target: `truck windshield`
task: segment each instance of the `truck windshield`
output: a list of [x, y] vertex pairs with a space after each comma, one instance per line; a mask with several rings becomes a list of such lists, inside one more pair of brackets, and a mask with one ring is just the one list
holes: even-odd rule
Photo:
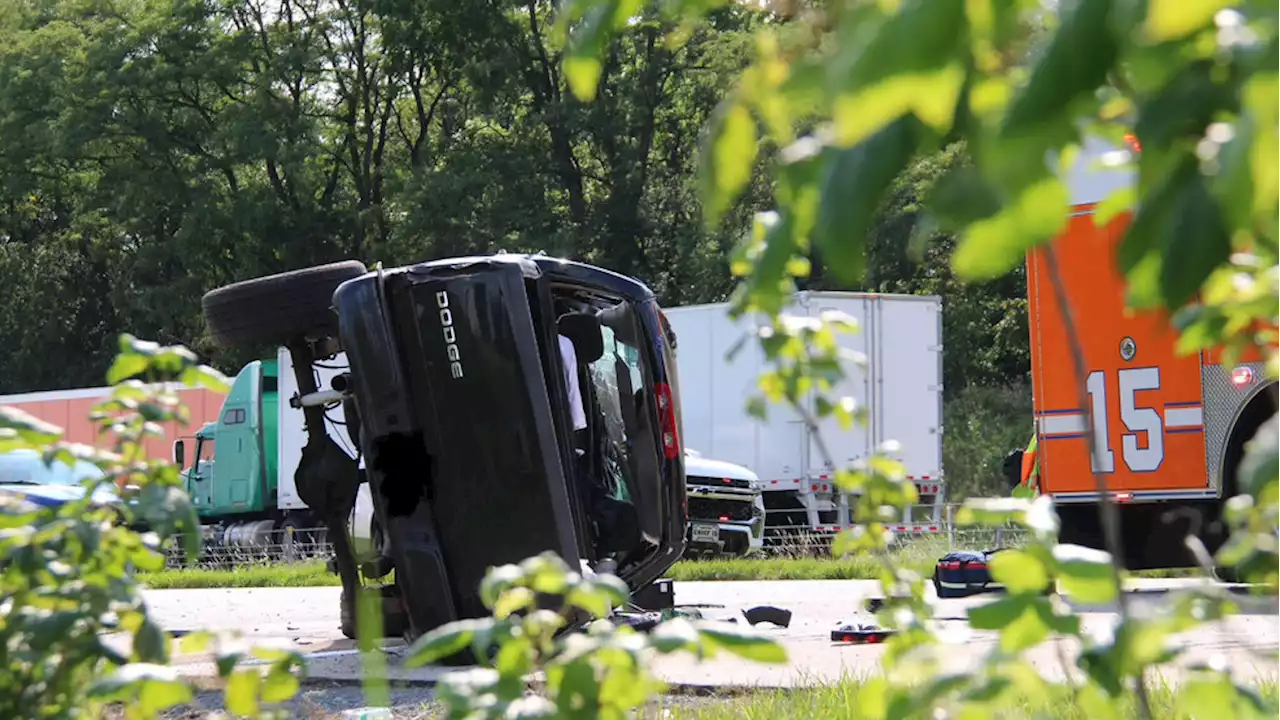
[[201, 463], [212, 461], [214, 457], [214, 438], [198, 438], [196, 444], [196, 457], [192, 465], [198, 468]]

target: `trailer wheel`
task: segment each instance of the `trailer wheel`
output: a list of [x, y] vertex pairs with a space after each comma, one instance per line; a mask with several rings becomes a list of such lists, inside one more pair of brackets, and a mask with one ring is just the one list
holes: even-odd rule
[[282, 345], [302, 337], [333, 337], [337, 331], [337, 316], [331, 309], [333, 293], [341, 283], [367, 273], [365, 266], [357, 261], [345, 261], [247, 280], [222, 287], [206, 293], [201, 302], [210, 338], [218, 345], [226, 348], [261, 345]]

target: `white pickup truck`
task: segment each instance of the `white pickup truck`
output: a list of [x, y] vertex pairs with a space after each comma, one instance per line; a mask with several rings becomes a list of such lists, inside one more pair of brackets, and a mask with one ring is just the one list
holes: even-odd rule
[[763, 498], [763, 485], [756, 474], [743, 466], [702, 457], [696, 450], [685, 449], [685, 462], [689, 525], [686, 556], [709, 555], [742, 555], [762, 549], [764, 540], [765, 508]]

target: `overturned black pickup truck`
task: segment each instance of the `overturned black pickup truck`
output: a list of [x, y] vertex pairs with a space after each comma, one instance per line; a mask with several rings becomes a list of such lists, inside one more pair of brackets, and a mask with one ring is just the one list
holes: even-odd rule
[[[211, 339], [224, 347], [287, 347], [309, 436], [295, 478], [300, 497], [326, 522], [343, 588], [343, 619], [350, 619], [360, 576], [345, 527], [361, 482], [368, 482], [383, 550], [366, 572], [395, 578], [384, 603], [386, 629], [413, 638], [451, 621], [487, 614], [477, 592], [486, 569], [550, 550], [571, 562], [620, 576], [635, 592], [644, 593], [685, 551], [687, 510], [674, 338], [652, 292], [638, 281], [600, 268], [540, 255], [497, 254], [370, 270], [354, 260], [235, 283], [205, 294], [203, 308]], [[339, 401], [361, 464], [344, 452], [325, 431], [325, 407]], [[326, 388], [318, 388], [315, 369], [342, 352], [350, 367]]]

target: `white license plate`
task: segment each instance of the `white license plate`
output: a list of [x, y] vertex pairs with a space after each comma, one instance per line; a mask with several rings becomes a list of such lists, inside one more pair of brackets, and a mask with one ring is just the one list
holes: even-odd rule
[[719, 530], [718, 526], [711, 524], [694, 524], [692, 527], [691, 538], [693, 542], [700, 542], [715, 543], [719, 541]]

